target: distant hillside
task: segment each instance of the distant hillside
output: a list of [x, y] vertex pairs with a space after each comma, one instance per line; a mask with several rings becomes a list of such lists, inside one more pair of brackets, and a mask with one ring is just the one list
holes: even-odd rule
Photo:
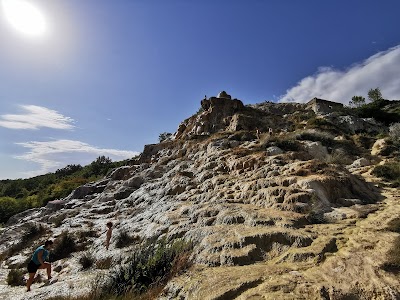
[[112, 162], [111, 159], [101, 156], [90, 164], [83, 167], [80, 165], [69, 165], [55, 172], [26, 179], [6, 180], [0, 180], [0, 224], [5, 222], [13, 215], [27, 209], [45, 206], [49, 201], [66, 197], [76, 188], [89, 182], [97, 180], [106, 175], [108, 171], [125, 164], [127, 161]]

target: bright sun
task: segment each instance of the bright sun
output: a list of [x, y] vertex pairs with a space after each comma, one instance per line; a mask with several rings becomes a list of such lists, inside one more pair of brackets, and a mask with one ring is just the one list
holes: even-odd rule
[[37, 37], [42, 36], [46, 33], [47, 25], [44, 16], [40, 10], [31, 3], [25, 0], [2, 0], [2, 4], [4, 13], [6, 19], [14, 28], [23, 33], [29, 36]]

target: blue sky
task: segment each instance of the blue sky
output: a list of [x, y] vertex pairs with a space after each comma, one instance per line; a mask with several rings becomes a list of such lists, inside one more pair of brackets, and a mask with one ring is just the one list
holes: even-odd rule
[[223, 89], [246, 104], [267, 101], [306, 102], [315, 96], [347, 104], [352, 95], [366, 95], [369, 88], [380, 87], [384, 97], [388, 99], [400, 99], [400, 36], [399, 1], [340, 0], [330, 1], [310, 0], [298, 1], [172, 0], [168, 1], [144, 0], [17, 0], [30, 2], [41, 14], [46, 25], [44, 34], [37, 36], [31, 36], [16, 29], [6, 15], [5, 0], [0, 0], [0, 116], [0, 179], [24, 178], [49, 172], [73, 163], [88, 164], [101, 154], [120, 161], [142, 151], [145, 144], [156, 143], [161, 132], [175, 132], [180, 122], [196, 112], [204, 95], [213, 96]]

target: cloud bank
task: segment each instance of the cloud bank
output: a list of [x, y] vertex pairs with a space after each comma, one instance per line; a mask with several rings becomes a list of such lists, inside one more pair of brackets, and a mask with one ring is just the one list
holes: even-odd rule
[[327, 67], [321, 67], [316, 74], [306, 77], [299, 81], [297, 85], [287, 90], [285, 95], [279, 98], [279, 102], [294, 102], [305, 103], [315, 97], [342, 103], [347, 104], [354, 95], [360, 95], [366, 97], [369, 89], [379, 87], [385, 99], [396, 100], [400, 99], [400, 78], [399, 74], [400, 66], [400, 45], [385, 51], [380, 52], [370, 57], [364, 61], [353, 65], [346, 70], [342, 71]]
[[64, 167], [69, 164], [80, 164], [85, 165], [93, 161], [97, 157], [102, 155], [110, 157], [113, 160], [121, 160], [133, 157], [139, 154], [139, 152], [121, 150], [98, 148], [83, 142], [71, 140], [57, 140], [53, 141], [43, 142], [34, 141], [23, 143], [16, 143], [31, 150], [26, 153], [15, 157], [15, 158], [24, 160], [38, 164], [40, 166], [38, 170], [24, 173], [27, 177], [31, 177], [55, 171], [56, 169]]
[[12, 114], [0, 115], [0, 126], [5, 127], [11, 129], [38, 129], [42, 127], [46, 127], [48, 128], [69, 130], [75, 127], [73, 124], [74, 120], [72, 118], [64, 116], [56, 111], [44, 107], [33, 105], [20, 105], [20, 107], [26, 112], [22, 114]]

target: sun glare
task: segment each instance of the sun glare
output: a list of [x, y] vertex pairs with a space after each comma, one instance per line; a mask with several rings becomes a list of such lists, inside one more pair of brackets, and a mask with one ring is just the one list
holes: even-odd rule
[[40, 10], [31, 3], [27, 1], [23, 0], [2, 0], [2, 4], [5, 17], [8, 22], [16, 29], [26, 35], [36, 37], [43, 36], [46, 32], [46, 22], [44, 16]]

